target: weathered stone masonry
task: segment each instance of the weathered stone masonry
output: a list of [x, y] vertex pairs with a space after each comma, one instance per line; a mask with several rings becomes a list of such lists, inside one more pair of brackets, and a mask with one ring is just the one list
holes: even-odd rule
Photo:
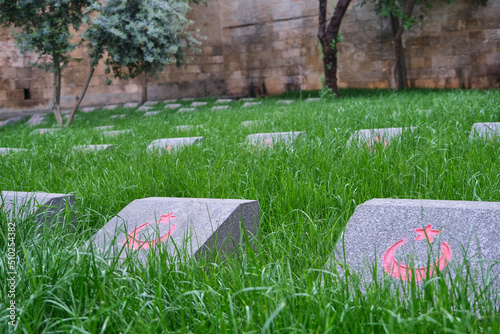
[[[317, 38], [318, 1], [312, 0], [209, 0], [209, 6], [195, 6], [189, 17], [196, 22], [195, 27], [207, 38], [203, 42], [200, 54], [194, 55], [194, 60], [181, 71], [172, 66], [166, 68], [157, 79], [151, 79], [148, 86], [149, 99], [153, 100], [196, 96], [249, 95], [274, 94], [289, 90], [321, 88], [322, 64]], [[489, 0], [486, 7], [471, 5], [469, 0], [458, 0], [449, 5], [444, 2], [435, 2], [427, 15], [422, 15], [421, 25], [417, 25], [403, 35], [410, 87], [445, 88], [498, 88], [500, 77], [500, 0]], [[392, 55], [389, 20], [376, 16], [371, 5], [359, 7], [354, 0], [341, 25], [343, 41], [340, 45], [339, 62], [339, 83], [341, 87], [384, 88], [389, 86], [390, 63]], [[52, 74], [29, 66], [29, 62], [36, 59], [34, 55], [21, 55], [17, 50], [8, 29], [0, 30], [0, 112], [10, 110], [49, 107], [52, 94]], [[115, 81], [109, 86], [105, 85], [104, 66], [97, 69], [84, 101], [84, 106], [113, 104], [140, 100], [140, 80]], [[72, 55], [84, 58], [82, 62], [72, 64], [63, 71], [62, 104], [67, 108], [73, 104], [80, 91], [89, 69], [84, 49], [78, 49]]]

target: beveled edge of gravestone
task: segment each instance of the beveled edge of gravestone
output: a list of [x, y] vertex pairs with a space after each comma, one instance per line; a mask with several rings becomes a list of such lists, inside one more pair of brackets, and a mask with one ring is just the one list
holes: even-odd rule
[[198, 110], [195, 108], [181, 108], [177, 110], [176, 113], [191, 112]]
[[[195, 230], [195, 238], [188, 237], [185, 241], [194, 240], [200, 242], [195, 245], [195, 251], [188, 249], [189, 255], [197, 259], [201, 256], [209, 255], [215, 246], [217, 246], [217, 251], [224, 251], [228, 253], [232, 251], [233, 245], [241, 240], [241, 221], [243, 221], [244, 230], [252, 236], [256, 236], [260, 223], [260, 206], [258, 200], [234, 199], [192, 198], [154, 197], [149, 197], [134, 200], [125, 207], [88, 240], [87, 246], [91, 245], [99, 252], [109, 255], [114, 247], [118, 253], [120, 258], [123, 259], [125, 247], [116, 246], [116, 242], [121, 234], [128, 233], [130, 229], [136, 228], [144, 222], [131, 222], [130, 227], [122, 217], [123, 211], [128, 210], [133, 212], [138, 210], [129, 210], [137, 205], [142, 215], [143, 209], [139, 208], [148, 202], [179, 203], [198, 203], [203, 204], [208, 208], [208, 204], [226, 206], [231, 205], [230, 211], [225, 216], [216, 218], [221, 218], [218, 225], [214, 228], [211, 221], [211, 211], [208, 212], [210, 226], [204, 227], [205, 233], [201, 232], [198, 236]], [[146, 259], [143, 255], [140, 260], [145, 261]], [[210, 236], [206, 233], [211, 228]], [[146, 250], [142, 250], [143, 254], [149, 252]], [[257, 239], [250, 239], [251, 243]]]
[[152, 150], [159, 149], [163, 148], [168, 145], [172, 145], [174, 149], [177, 147], [181, 147], [191, 145], [198, 144], [204, 141], [204, 137], [200, 136], [195, 137], [186, 137], [166, 138], [158, 139], [154, 140], [148, 145], [147, 150]]
[[73, 146], [73, 149], [77, 151], [82, 151], [86, 152], [91, 151], [96, 151], [109, 150], [113, 149], [114, 145], [110, 144], [98, 144], [96, 145], [79, 145]]
[[210, 109], [214, 111], [219, 110], [224, 110], [229, 109], [232, 107], [225, 105], [221, 106], [214, 106]]
[[474, 123], [471, 129], [469, 137], [471, 139], [479, 137], [487, 138], [489, 133], [494, 136], [495, 135], [500, 135], [500, 122], [482, 122], [478, 123]]
[[[358, 205], [338, 239], [333, 253], [327, 261], [326, 266], [330, 270], [334, 265], [343, 276], [345, 264], [349, 266], [349, 272], [365, 276], [365, 283], [371, 284], [373, 275], [370, 271], [374, 263], [377, 262], [377, 276], [381, 277], [386, 275], [382, 265], [378, 263], [383, 257], [385, 249], [380, 249], [379, 244], [385, 242], [390, 249], [390, 244], [404, 238], [404, 235], [391, 236], [390, 240], [381, 237], [381, 232], [384, 236], [389, 233], [394, 234], [393, 230], [385, 228], [378, 228], [381, 222], [374, 221], [373, 210], [386, 208], [387, 212], [380, 211], [378, 215], [382, 221], [386, 219], [392, 220], [391, 210], [399, 208], [407, 208], [412, 216], [424, 214], [426, 223], [422, 222], [422, 227], [432, 221], [432, 228], [440, 229], [443, 223], [438, 219], [432, 217], [437, 214], [442, 215], [439, 211], [429, 212], [429, 209], [460, 210], [470, 212], [472, 221], [467, 224], [467, 231], [456, 230], [456, 226], [448, 233], [446, 241], [450, 243], [452, 250], [453, 268], [459, 268], [464, 256], [462, 247], [466, 247], [465, 251], [469, 252], [469, 247], [475, 247], [469, 244], [472, 233], [477, 232], [473, 229], [475, 218], [484, 224], [489, 224], [490, 220], [485, 220], [484, 215], [487, 211], [500, 217], [500, 202], [461, 201], [453, 200], [400, 199], [384, 198], [375, 198]], [[409, 232], [419, 227], [413, 224], [411, 228], [406, 227], [408, 221], [403, 212], [400, 219], [391, 227]], [[371, 239], [352, 242], [352, 239], [360, 235], [360, 226], [361, 230], [379, 231], [378, 235], [374, 235]], [[478, 250], [473, 250], [474, 258], [477, 258], [477, 251], [484, 252], [483, 245], [489, 241], [483, 239], [481, 244], [477, 243]], [[387, 273], [387, 278], [391, 278], [393, 282], [399, 282], [401, 279], [393, 278]], [[451, 218], [448, 218], [448, 226], [457, 222]], [[479, 254], [479, 261], [471, 264], [480, 266], [482, 258]], [[500, 288], [500, 277], [497, 276], [496, 288]], [[364, 248], [373, 243], [373, 247], [369, 250]], [[344, 258], [344, 247], [348, 248], [347, 253]], [[493, 269], [498, 276], [499, 268]], [[361, 251], [352, 252], [359, 247]], [[474, 239], [472, 243], [479, 241], [479, 239]], [[467, 236], [456, 236], [461, 233]], [[495, 243], [492, 248], [498, 249]], [[498, 234], [497, 228], [494, 232]], [[419, 214], [419, 209], [423, 212]]]
[[408, 131], [414, 132], [418, 127], [392, 127], [390, 128], [385, 128], [365, 129], [355, 130], [350, 137], [347, 143], [348, 147], [351, 143], [351, 142], [357, 140], [357, 145], [362, 145], [362, 141], [366, 140], [370, 140], [374, 136], [379, 136], [377, 135], [387, 136], [387, 139], [390, 140], [390, 138], [401, 136], [403, 134], [403, 130]]
[[34, 130], [29, 134], [34, 135], [51, 134], [53, 133], [62, 130], [59, 128], [39, 128]]
[[[31, 216], [38, 216], [42, 215], [41, 220], [39, 220], [40, 225], [48, 222], [52, 223], [55, 217], [61, 210], [68, 208], [71, 211], [75, 204], [74, 195], [70, 194], [55, 193], [37, 192], [2, 191], [0, 193], [0, 199], [3, 205], [6, 198], [10, 197], [7, 201], [11, 201], [11, 205], [23, 208], [28, 204], [30, 204], [29, 211], [24, 214]], [[17, 203], [19, 197], [21, 199], [21, 203]], [[38, 226], [38, 228], [43, 228], [43, 226]], [[73, 214], [72, 221], [75, 218]], [[13, 200], [16, 204], [12, 204]]]
[[17, 148], [0, 148], [0, 154], [2, 155], [6, 155], [12, 153], [17, 153], [29, 151], [27, 149]]

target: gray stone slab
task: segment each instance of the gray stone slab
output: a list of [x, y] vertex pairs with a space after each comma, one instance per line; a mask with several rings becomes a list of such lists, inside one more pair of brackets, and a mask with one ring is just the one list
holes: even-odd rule
[[192, 145], [197, 143], [201, 143], [204, 139], [203, 137], [182, 137], [180, 138], [171, 138], [159, 139], [152, 141], [150, 145], [148, 145], [147, 150], [149, 151], [168, 152], [170, 155], [172, 151], [188, 145]]
[[182, 107], [182, 104], [167, 104], [166, 106], [165, 104], [165, 109], [177, 109]]
[[59, 128], [38, 128], [40, 129], [36, 129], [31, 132], [31, 135], [42, 134], [52, 134], [56, 132], [62, 130]]
[[262, 125], [262, 124], [269, 123], [269, 121], [267, 120], [247, 120], [249, 121], [245, 121], [241, 122], [241, 125], [246, 127], [250, 127]]
[[155, 105], [159, 103], [161, 103], [161, 101], [148, 101], [144, 103], [144, 106], [150, 106]]
[[116, 130], [114, 131], [106, 131], [102, 132], [102, 134], [107, 136], [114, 137], [116, 136], [125, 134], [130, 133], [133, 131], [131, 130]]
[[8, 124], [14, 124], [23, 120], [27, 117], [24, 116], [19, 116], [21, 117], [12, 117], [6, 120], [2, 121], [0, 121], [0, 127], [4, 126]]
[[213, 110], [221, 110], [230, 109], [230, 106], [214, 106], [210, 109]]
[[113, 125], [109, 125], [107, 126], [102, 126], [94, 127], [95, 130], [102, 131], [110, 130], [114, 128], [114, 126]]
[[129, 256], [136, 256], [140, 261], [147, 262], [148, 256], [153, 256], [158, 253], [148, 254], [156, 251], [160, 248], [174, 256], [178, 255], [182, 258], [186, 255], [197, 259], [201, 257], [210, 256], [213, 250], [227, 254], [236, 248], [243, 239], [241, 233], [242, 225], [249, 238], [256, 234], [260, 220], [259, 201], [251, 200], [177, 198], [168, 198], [154, 197], [135, 200], [123, 209], [89, 240], [89, 244], [93, 244], [95, 250], [107, 259], [115, 258], [124, 259]]
[[500, 135], [500, 122], [488, 122], [484, 123], [474, 123], [471, 130], [469, 138], [470, 137], [471, 139], [476, 138], [483, 138], [488, 139], [492, 141], [495, 137], [499, 137]]
[[282, 142], [288, 145], [293, 143], [297, 138], [302, 136], [306, 136], [306, 132], [305, 131], [301, 132], [288, 132], [268, 133], [264, 133], [252, 134], [246, 137], [245, 142], [251, 144], [255, 145], [271, 147], [278, 142]]
[[275, 103], [280, 104], [291, 104], [295, 102], [294, 100], [279, 100]]
[[168, 100], [164, 100], [163, 102], [168, 104], [171, 103], [175, 102], [178, 100], [176, 99], [166, 99]]
[[125, 118], [130, 116], [127, 114], [116, 114], [118, 115], [114, 115], [110, 116], [110, 119]]
[[[495, 289], [500, 292], [499, 270], [500, 258], [500, 202], [487, 202], [390, 199], [372, 199], [358, 206], [348, 223], [344, 232], [337, 243], [335, 251], [329, 265], [337, 265], [341, 274], [345, 273], [341, 267], [347, 264], [351, 273], [356, 273], [366, 280], [368, 284], [372, 281], [372, 271], [376, 264], [376, 277], [399, 281], [418, 281], [435, 276], [437, 270], [451, 270], [452, 276], [463, 270], [464, 259], [469, 259], [470, 271], [475, 275], [481, 270], [490, 268]], [[481, 283], [480, 276], [476, 282]]]
[[219, 99], [214, 102], [216, 103], [229, 103], [233, 102], [233, 99]]
[[317, 102], [321, 101], [321, 98], [308, 98], [304, 101], [309, 103], [312, 102]]
[[257, 99], [255, 98], [241, 98], [240, 101], [254, 101]]
[[187, 131], [202, 127], [202, 125], [178, 125], [180, 126], [175, 126], [175, 129], [178, 131]]
[[97, 109], [96, 107], [84, 107], [86, 108], [82, 108], [81, 111], [86, 113], [91, 112]]
[[106, 105], [108, 106], [104, 106], [103, 109], [107, 110], [111, 110], [115, 109], [121, 105]]
[[81, 145], [73, 146], [73, 149], [77, 151], [82, 151], [86, 152], [91, 151], [96, 151], [109, 150], [113, 148], [113, 145], [109, 144], [101, 144], [99, 145]]
[[35, 126], [40, 124], [45, 121], [45, 115], [41, 114], [36, 114], [30, 117], [30, 119], [24, 124], [31, 126]]
[[28, 149], [12, 148], [0, 148], [0, 155], [4, 155], [4, 156], [9, 154], [12, 153], [26, 152], [27, 150]]
[[195, 108], [181, 108], [176, 111], [179, 113], [188, 112], [192, 112], [198, 110]]
[[41, 192], [25, 192], [1, 191], [0, 208], [6, 212], [11, 220], [15, 217], [25, 219], [28, 217], [33, 217], [40, 224], [50, 224], [60, 222], [65, 214], [74, 207], [74, 196], [70, 194], [47, 193]]
[[193, 98], [183, 98], [180, 100], [185, 101], [192, 101], [195, 99]]
[[191, 105], [193, 107], [205, 106], [209, 103], [205, 102], [192, 102]]
[[[348, 140], [347, 145], [351, 145], [353, 142], [358, 144], [360, 146], [372, 149], [377, 145], [381, 145], [385, 146], [389, 145], [392, 139], [399, 138], [403, 132], [403, 128], [399, 127], [400, 128], [388, 128], [368, 129], [358, 130], [353, 133]], [[406, 128], [405, 131], [413, 131], [417, 128], [415, 126], [410, 128]]]
[[251, 107], [261, 105], [262, 102], [246, 102], [241, 106], [246, 107]]
[[128, 108], [134, 108], [139, 106], [139, 103], [135, 102], [127, 102], [129, 103], [125, 103], [123, 106], [123, 107]]
[[155, 108], [148, 106], [142, 106], [140, 107], [136, 110], [141, 111], [148, 111]]
[[149, 111], [145, 113], [144, 116], [151, 116], [156, 115], [161, 113], [161, 111]]

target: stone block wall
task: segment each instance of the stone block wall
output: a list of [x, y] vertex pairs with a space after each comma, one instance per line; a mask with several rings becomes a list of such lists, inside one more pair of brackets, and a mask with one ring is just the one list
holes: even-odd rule
[[[181, 70], [169, 65], [156, 79], [149, 79], [148, 92], [149, 100], [156, 100], [186, 97], [256, 95], [275, 94], [291, 90], [311, 90], [320, 88], [323, 68], [317, 41], [318, 1], [296, 0], [210, 0], [207, 5], [195, 6], [188, 17], [196, 22], [194, 28], [207, 38], [202, 41], [201, 53], [193, 55], [193, 60]], [[472, 5], [470, 0], [458, 0], [450, 4], [435, 1], [427, 14], [419, 13], [422, 22], [403, 34], [409, 87], [442, 88], [498, 88], [500, 84], [500, 0], [489, 0], [485, 7]], [[343, 37], [339, 54], [339, 83], [340, 87], [388, 88], [392, 53], [390, 19], [378, 17], [370, 4], [361, 7], [354, 0], [346, 14], [341, 27]], [[36, 55], [22, 55], [17, 50], [8, 29], [0, 29], [0, 111], [49, 107], [52, 96], [52, 74], [29, 66]], [[83, 102], [84, 106], [122, 103], [139, 100], [141, 95], [141, 79], [125, 80], [114, 80], [110, 86], [105, 86], [104, 66], [99, 66]], [[84, 47], [75, 51], [73, 56], [83, 58], [82, 62], [72, 63], [63, 72], [62, 104], [65, 109], [71, 107], [80, 92], [88, 72], [89, 66]]]

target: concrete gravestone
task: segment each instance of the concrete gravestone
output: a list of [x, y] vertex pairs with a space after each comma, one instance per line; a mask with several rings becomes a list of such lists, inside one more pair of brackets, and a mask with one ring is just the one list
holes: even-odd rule
[[219, 99], [214, 102], [216, 103], [230, 103], [234, 100], [230, 99]]
[[120, 106], [118, 105], [106, 105], [108, 106], [104, 106], [103, 109], [108, 110], [112, 110], [117, 108], [118, 107]]
[[140, 107], [136, 110], [141, 111], [148, 111], [152, 109], [153, 109], [153, 107], [147, 106], [142, 106]]
[[270, 122], [267, 120], [247, 120], [247, 121], [240, 122], [242, 126], [247, 127], [258, 126]]
[[256, 106], [261, 104], [261, 102], [246, 102], [241, 106], [246, 107], [251, 107]]
[[13, 117], [8, 119], [4, 121], [0, 121], [0, 127], [4, 126], [8, 124], [13, 124], [23, 120], [25, 117], [23, 116], [19, 116], [21, 117]]
[[109, 125], [107, 126], [102, 126], [94, 127], [95, 130], [100, 131], [104, 131], [113, 129], [114, 127], [113, 125]]
[[31, 126], [33, 126], [41, 124], [45, 119], [45, 115], [40, 114], [36, 114], [32, 116], [31, 117], [25, 124]]
[[321, 101], [321, 98], [308, 98], [304, 101], [307, 102], [316, 102]]
[[153, 141], [147, 148], [148, 151], [156, 151], [160, 152], [165, 151], [171, 154], [172, 150], [180, 148], [184, 146], [191, 145], [196, 143], [200, 143], [205, 138], [201, 137], [183, 137], [179, 138], [174, 138], [158, 139]]
[[194, 107], [204, 106], [208, 104], [207, 102], [193, 102], [192, 101], [191, 106]]
[[470, 137], [471, 139], [477, 137], [488, 139], [492, 142], [495, 137], [500, 137], [500, 122], [490, 122], [488, 123], [474, 123], [470, 133]]
[[280, 104], [291, 104], [295, 102], [294, 100], [279, 100], [275, 103]]
[[279, 141], [284, 143], [288, 145], [294, 142], [298, 137], [306, 135], [306, 132], [281, 132], [277, 133], [263, 133], [253, 134], [246, 137], [246, 142], [254, 145], [265, 146], [272, 148], [275, 143]]
[[185, 131], [192, 130], [196, 128], [201, 128], [204, 126], [200, 125], [178, 125], [180, 126], [175, 126], [175, 129], [178, 131]]
[[40, 134], [51, 134], [61, 130], [60, 128], [42, 128], [34, 130], [31, 133], [31, 135]]
[[100, 145], [83, 145], [73, 146], [73, 149], [77, 151], [82, 151], [86, 152], [91, 151], [96, 151], [109, 150], [113, 148], [113, 145], [107, 144], [102, 144]]
[[112, 119], [121, 118], [125, 118], [130, 116], [127, 114], [116, 114], [118, 115], [113, 115], [109, 117]]
[[177, 255], [177, 250], [186, 251], [188, 256], [193, 256], [197, 259], [205, 253], [209, 254], [214, 249], [228, 253], [242, 240], [241, 232], [242, 224], [248, 236], [255, 235], [260, 221], [259, 205], [257, 201], [249, 200], [174, 198], [166, 198], [154, 197], [135, 200], [124, 208], [99, 231], [90, 241], [94, 245], [95, 249], [106, 257], [118, 257], [123, 259], [130, 254], [136, 254], [140, 260], [146, 261], [149, 252], [163, 246], [169, 254]]
[[165, 109], [174, 109], [181, 108], [182, 106], [182, 104], [167, 104], [166, 106], [165, 104]]
[[0, 148], [0, 155], [6, 155], [10, 153], [22, 152], [26, 152], [27, 150], [28, 149], [12, 148]]
[[144, 116], [153, 116], [161, 113], [161, 111], [149, 111], [145, 113]]
[[131, 130], [115, 130], [113, 131], [103, 131], [102, 134], [107, 136], [114, 137], [118, 135], [127, 134], [125, 133], [130, 133], [133, 131]]
[[[500, 203], [459, 201], [387, 199], [372, 199], [358, 206], [348, 223], [345, 231], [338, 241], [334, 256], [336, 264], [340, 267], [348, 265], [350, 271], [363, 276], [367, 283], [371, 282], [372, 276], [371, 272], [376, 265], [378, 277], [386, 276], [391, 279], [407, 281], [418, 281], [435, 276], [437, 271], [450, 270], [455, 273], [465, 259], [469, 259], [472, 272], [478, 274], [481, 265], [492, 266], [492, 276], [495, 288], [500, 288], [498, 260], [500, 260], [500, 249], [498, 245], [500, 238]], [[485, 260], [497, 261], [497, 266], [491, 262], [481, 262]], [[480, 283], [482, 278], [476, 277], [475, 283]]]
[[180, 113], [185, 112], [189, 112], [196, 111], [196, 108], [181, 108], [176, 112]]
[[82, 109], [81, 110], [81, 111], [86, 113], [91, 112], [97, 109], [96, 107], [87, 107]]
[[[351, 145], [353, 141], [357, 141], [358, 145], [365, 147], [372, 151], [376, 151], [376, 146], [380, 145], [385, 148], [390, 143], [391, 139], [401, 136], [403, 132], [403, 128], [380, 128], [378, 129], [369, 129], [359, 130], [353, 133], [349, 139], [347, 145]], [[413, 131], [417, 128], [412, 127], [407, 129]]]
[[214, 106], [210, 109], [213, 110], [219, 110], [230, 109], [230, 106], [229, 106], [223, 105], [225, 106]]
[[48, 193], [40, 192], [24, 192], [2, 191], [0, 201], [0, 208], [5, 211], [9, 216], [11, 220], [14, 217], [20, 217], [21, 219], [25, 219], [29, 216], [33, 216], [38, 223], [54, 223], [59, 221], [66, 211], [66, 209], [70, 210], [74, 205], [74, 199], [73, 195], [67, 194]]
[[126, 108], [134, 108], [139, 106], [139, 103], [133, 102], [128, 102], [130, 103], [125, 103], [124, 106]]
[[161, 101], [148, 101], [144, 103], [144, 106], [150, 106], [155, 105], [159, 103], [161, 103]]

